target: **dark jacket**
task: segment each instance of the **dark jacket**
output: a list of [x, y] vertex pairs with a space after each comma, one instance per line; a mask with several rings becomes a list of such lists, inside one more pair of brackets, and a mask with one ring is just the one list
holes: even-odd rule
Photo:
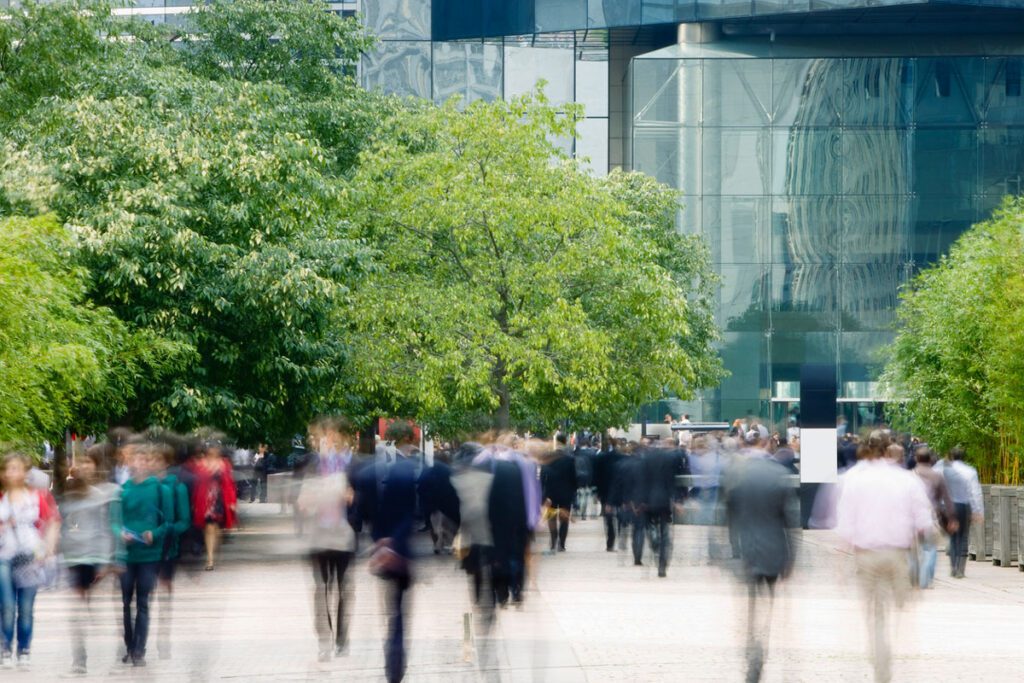
[[435, 512], [440, 512], [457, 524], [460, 520], [459, 501], [457, 494], [451, 482], [451, 468], [444, 462], [435, 462], [431, 467], [424, 469], [418, 482], [418, 493], [423, 514], [428, 517]]
[[527, 519], [522, 477], [519, 468], [514, 462], [495, 460], [493, 464], [493, 477], [488, 500], [488, 514], [491, 526], [495, 562], [509, 570], [512, 561], [523, 562], [528, 535]]
[[189, 528], [191, 524], [190, 496], [187, 488], [174, 474], [168, 473], [162, 480], [166, 495], [170, 496], [171, 502], [172, 516], [169, 520], [170, 524], [165, 541], [165, 559], [173, 559], [179, 557], [180, 551], [180, 538]]
[[599, 500], [605, 505], [611, 505], [622, 504], [611, 502], [613, 485], [617, 472], [618, 466], [623, 457], [617, 450], [611, 449], [597, 455], [594, 461], [593, 471], [594, 475], [594, 482]]
[[554, 459], [541, 468], [542, 497], [552, 501], [552, 505], [562, 508], [570, 508], [575, 499], [577, 485], [575, 464], [573, 458], [563, 449], [556, 451]]
[[642, 506], [645, 502], [642, 461], [639, 453], [631, 456], [624, 456], [617, 465], [610, 492], [611, 504], [615, 506]]
[[683, 456], [679, 450], [664, 448], [650, 448], [643, 453], [641, 461], [641, 471], [643, 498], [643, 503], [646, 510], [650, 512], [668, 512], [676, 496], [676, 476], [684, 473]]
[[787, 574], [793, 563], [795, 547], [789, 530], [798, 526], [797, 508], [792, 499], [796, 493], [787, 480], [789, 474], [785, 468], [773, 460], [764, 458], [752, 458], [736, 465], [735, 484], [730, 487], [727, 502], [730, 536], [737, 545], [734, 549], [741, 559], [746, 573], [751, 577], [776, 577]]
[[372, 537], [375, 541], [386, 538], [390, 539], [392, 550], [406, 558], [412, 557], [409, 538], [413, 530], [416, 505], [416, 465], [411, 459], [400, 456], [386, 471], [379, 485], [376, 508], [373, 521]]

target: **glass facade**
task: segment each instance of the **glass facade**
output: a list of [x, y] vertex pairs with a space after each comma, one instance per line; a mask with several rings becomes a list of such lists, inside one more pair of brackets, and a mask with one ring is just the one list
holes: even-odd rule
[[[864, 45], [853, 41], [815, 55], [810, 45], [767, 44], [767, 39], [672, 47], [633, 59], [631, 70], [632, 166], [684, 191], [680, 228], [705, 235], [723, 282], [716, 313], [723, 332], [722, 355], [732, 375], [703, 401], [704, 418], [726, 418], [751, 412], [765, 414], [777, 387], [798, 381], [801, 363], [820, 362], [836, 364], [841, 396], [851, 397], [873, 387], [882, 361], [878, 352], [891, 341], [898, 287], [923, 266], [935, 261], [967, 226], [986, 217], [1005, 194], [1018, 192], [1024, 173], [1024, 103], [1020, 89], [1021, 56], [942, 56], [939, 43], [922, 52], [930, 56], [856, 56]], [[865, 54], [877, 55], [880, 47], [876, 40]]]
[[589, 166], [596, 173], [604, 174], [608, 167], [608, 35], [568, 31], [525, 36], [509, 35], [496, 38], [446, 41], [433, 40], [431, 0], [362, 0], [359, 9], [368, 27], [379, 39], [377, 48], [363, 59], [360, 70], [362, 85], [392, 94], [430, 99], [439, 103], [456, 96], [465, 104], [478, 100], [490, 101], [530, 92], [543, 80], [547, 97], [555, 106], [577, 102], [584, 105], [586, 118], [579, 125], [576, 138], [556, 141], [566, 152], [590, 160]]
[[[912, 8], [930, 5], [926, 0], [433, 0], [434, 39], [445, 40], [577, 30], [697, 22], [733, 18], [783, 17], [789, 15], [832, 12], [865, 8]], [[1012, 7], [1021, 5], [1020, 0], [961, 0], [953, 4], [965, 7]]]

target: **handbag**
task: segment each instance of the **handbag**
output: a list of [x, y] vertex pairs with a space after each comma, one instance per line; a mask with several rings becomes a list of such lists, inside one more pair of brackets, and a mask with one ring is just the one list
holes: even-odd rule
[[31, 553], [18, 553], [12, 558], [11, 563], [12, 577], [14, 585], [18, 588], [32, 588], [37, 587], [44, 583], [45, 578], [42, 563], [37, 560], [35, 555]]
[[382, 544], [375, 548], [370, 556], [368, 564], [371, 573], [381, 578], [392, 578], [406, 575], [408, 569], [406, 559], [400, 554], [387, 545]]

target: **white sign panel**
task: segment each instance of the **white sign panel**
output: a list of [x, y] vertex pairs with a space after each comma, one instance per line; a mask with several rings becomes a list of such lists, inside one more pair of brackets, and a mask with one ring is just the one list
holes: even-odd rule
[[837, 428], [802, 428], [800, 432], [800, 471], [801, 483], [834, 483], [838, 481], [837, 462]]

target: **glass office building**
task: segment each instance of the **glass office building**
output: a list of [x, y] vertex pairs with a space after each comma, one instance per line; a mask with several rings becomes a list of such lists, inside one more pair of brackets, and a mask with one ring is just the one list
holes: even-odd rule
[[[360, 65], [363, 85], [441, 102], [456, 94], [466, 101], [506, 97], [531, 90], [541, 78], [553, 103], [582, 102], [587, 116], [576, 139], [562, 141], [568, 151], [588, 159], [596, 174], [618, 167], [646, 172], [683, 192], [678, 229], [705, 235], [723, 283], [716, 306], [728, 379], [693, 404], [672, 407], [704, 419], [726, 419], [752, 412], [778, 419], [798, 394], [801, 364], [834, 364], [840, 399], [856, 422], [878, 411], [877, 376], [893, 331], [898, 288], [923, 267], [937, 260], [964, 229], [987, 216], [1005, 194], [1019, 194], [1024, 177], [1024, 100], [1020, 91], [1024, 58], [1024, 0], [966, 0], [943, 2], [888, 0], [358, 0], [329, 3], [333, 11], [359, 14], [382, 42]], [[182, 0], [147, 0], [131, 11], [155, 17], [181, 12]]]

